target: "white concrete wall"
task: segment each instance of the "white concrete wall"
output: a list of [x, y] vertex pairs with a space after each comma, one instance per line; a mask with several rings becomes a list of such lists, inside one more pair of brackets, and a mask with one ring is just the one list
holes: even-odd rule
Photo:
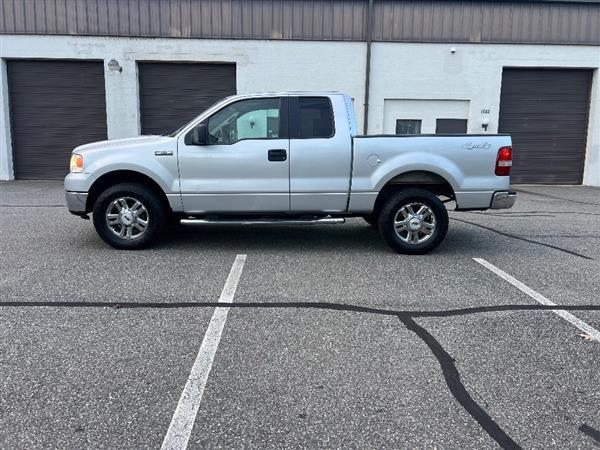
[[594, 74], [592, 86], [592, 90], [590, 102], [590, 109], [587, 142], [586, 155], [586, 159], [584, 171], [583, 184], [593, 186], [600, 186], [600, 70], [597, 69]]
[[470, 102], [468, 100], [442, 99], [430, 99], [424, 98], [419, 100], [407, 99], [384, 99], [384, 116], [383, 133], [388, 134], [395, 134], [396, 128], [396, 119], [403, 119], [421, 120], [421, 134], [436, 134], [436, 118], [464, 119], [468, 119], [469, 115]]
[[[374, 43], [372, 49], [370, 101], [369, 110], [369, 133], [383, 133], [385, 128], [385, 102], [391, 99], [460, 99], [470, 101], [468, 124], [468, 133], [484, 133], [481, 124], [484, 117], [489, 117], [488, 133], [497, 133], [498, 126], [502, 72], [503, 67], [539, 67], [600, 68], [600, 47], [582, 46], [474, 44], [418, 44]], [[584, 184], [600, 186], [600, 92], [598, 70], [596, 70], [593, 83], [587, 148], [586, 167], [584, 174]], [[432, 109], [430, 121], [439, 115]], [[489, 114], [481, 112], [489, 109]], [[456, 51], [451, 53], [453, 46]]]
[[[365, 43], [339, 42], [262, 41], [82, 37], [53, 36], [0, 36], [0, 58], [65, 58], [103, 60], [105, 64], [115, 58], [123, 68], [123, 72], [106, 72], [105, 80], [109, 139], [138, 135], [140, 131], [139, 103], [136, 61], [189, 61], [236, 62], [238, 93], [281, 90], [339, 90], [347, 92], [354, 100], [359, 128], [362, 132], [366, 49]], [[488, 133], [497, 133], [502, 67], [577, 67], [598, 69], [600, 65], [600, 47], [540, 45], [373, 43], [369, 119], [369, 133], [384, 132], [386, 100], [424, 99], [469, 101], [469, 132], [482, 134], [481, 121], [487, 115], [489, 122]], [[597, 72], [593, 83], [584, 184], [600, 186], [600, 80]], [[11, 179], [12, 168], [5, 65], [0, 72], [0, 179]], [[439, 116], [433, 111], [429, 120]]]
[[[9, 103], [7, 79], [6, 64], [5, 60], [0, 60], [0, 180], [9, 180], [14, 179], [13, 173], [13, 169], [11, 145], [11, 133], [9, 115]], [[3, 43], [0, 40], [0, 49]]]

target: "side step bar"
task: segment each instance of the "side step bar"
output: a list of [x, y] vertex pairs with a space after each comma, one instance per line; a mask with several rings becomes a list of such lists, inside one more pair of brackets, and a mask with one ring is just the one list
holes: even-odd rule
[[194, 224], [245, 225], [260, 225], [265, 224], [282, 225], [293, 225], [332, 224], [341, 224], [345, 223], [345, 218], [325, 217], [326, 218], [300, 219], [277, 218], [235, 219], [203, 219], [189, 218], [181, 219], [181, 224]]

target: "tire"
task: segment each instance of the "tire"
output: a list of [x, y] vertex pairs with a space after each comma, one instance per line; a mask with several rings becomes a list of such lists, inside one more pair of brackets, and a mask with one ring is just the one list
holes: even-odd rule
[[135, 183], [122, 183], [110, 187], [100, 194], [93, 208], [93, 223], [98, 234], [106, 243], [117, 249], [133, 250], [146, 248], [156, 241], [166, 223], [166, 215], [163, 205], [155, 191], [143, 185]]
[[181, 217], [173, 213], [171, 213], [167, 215], [166, 223], [169, 228], [177, 228], [181, 223]]
[[390, 247], [399, 253], [408, 254], [424, 254], [436, 248], [443, 240], [447, 232], [449, 220], [447, 211], [443, 203], [432, 192], [421, 189], [406, 189], [391, 196], [382, 207], [379, 214], [378, 227], [381, 234]]
[[374, 214], [370, 215], [368, 215], [362, 216], [365, 222], [374, 227], [377, 227], [378, 225], [378, 219], [376, 215]]

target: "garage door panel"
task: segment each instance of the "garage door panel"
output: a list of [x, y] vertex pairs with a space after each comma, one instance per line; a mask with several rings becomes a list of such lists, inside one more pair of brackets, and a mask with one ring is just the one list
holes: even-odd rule
[[223, 98], [236, 93], [236, 68], [234, 64], [196, 63], [139, 63], [140, 107], [142, 134], [161, 134], [171, 132], [192, 119], [219, 100]]
[[590, 70], [568, 69], [504, 69], [503, 74], [500, 113], [499, 132], [508, 133], [513, 137], [514, 162], [511, 179], [512, 183], [535, 183], [580, 184], [582, 180], [587, 137], [589, 102], [592, 74]]
[[[73, 104], [67, 104], [57, 105], [57, 99], [62, 99], [66, 91], [60, 90], [53, 91], [49, 89], [44, 89], [44, 97], [35, 98], [30, 100], [25, 104], [15, 104], [14, 111], [28, 111], [33, 114], [37, 112], [31, 109], [36, 107], [53, 108], [60, 107], [61, 110], [68, 111], [78, 111], [83, 114], [87, 114], [92, 113], [96, 114], [105, 110], [104, 105], [96, 105], [97, 95], [84, 91], [80, 93], [75, 90], [70, 90], [69, 95], [77, 97], [77, 103]], [[19, 95], [30, 95], [28, 91], [24, 93], [16, 93]], [[46, 114], [48, 111], [40, 111], [37, 113]]]
[[25, 60], [12, 60], [7, 63], [9, 91], [9, 103], [11, 124], [15, 178], [20, 179], [61, 179], [67, 174], [70, 154], [75, 147], [84, 144], [107, 139], [107, 131], [104, 80], [104, 70], [102, 62], [42, 60], [29, 61]]

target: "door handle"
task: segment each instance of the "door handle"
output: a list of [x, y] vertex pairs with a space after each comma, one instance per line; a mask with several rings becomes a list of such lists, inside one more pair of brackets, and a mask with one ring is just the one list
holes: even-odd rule
[[268, 150], [268, 160], [271, 161], [286, 161], [287, 159], [287, 151], [284, 149], [270, 149], [272, 150]]

